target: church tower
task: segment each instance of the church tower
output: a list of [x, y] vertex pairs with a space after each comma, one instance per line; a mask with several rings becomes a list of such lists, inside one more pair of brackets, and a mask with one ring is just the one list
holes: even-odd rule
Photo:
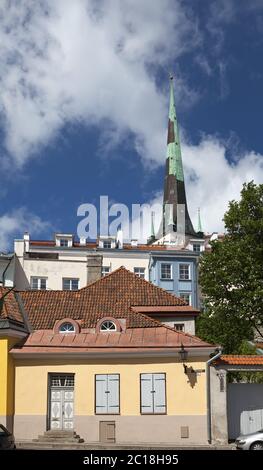
[[[170, 95], [169, 116], [168, 125], [167, 148], [166, 164], [163, 201], [163, 236], [167, 235], [167, 226], [169, 231], [177, 232], [179, 230], [177, 216], [178, 218], [178, 205], [184, 205], [185, 225], [185, 234], [187, 238], [191, 237], [200, 237], [200, 234], [197, 234], [194, 229], [188, 212], [185, 188], [183, 166], [182, 160], [178, 126], [175, 105], [173, 80], [173, 76], [170, 76]], [[172, 209], [167, 211], [167, 204], [169, 204]]]

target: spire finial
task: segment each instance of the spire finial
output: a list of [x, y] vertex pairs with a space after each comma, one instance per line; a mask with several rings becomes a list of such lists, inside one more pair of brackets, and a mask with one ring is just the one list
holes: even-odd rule
[[197, 232], [203, 232], [201, 221], [200, 208], [199, 206], [198, 209], [198, 223]]

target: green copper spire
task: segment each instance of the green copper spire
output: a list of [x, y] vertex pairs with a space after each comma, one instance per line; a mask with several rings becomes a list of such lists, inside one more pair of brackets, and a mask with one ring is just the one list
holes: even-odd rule
[[178, 181], [184, 181], [183, 168], [182, 162], [180, 142], [179, 137], [179, 132], [176, 115], [175, 103], [174, 96], [173, 77], [174, 76], [170, 75], [170, 94], [169, 117], [168, 139], [167, 146], [167, 157], [169, 160], [169, 174], [175, 175]]
[[198, 208], [198, 223], [197, 232], [203, 232], [201, 221], [200, 210], [200, 208]]

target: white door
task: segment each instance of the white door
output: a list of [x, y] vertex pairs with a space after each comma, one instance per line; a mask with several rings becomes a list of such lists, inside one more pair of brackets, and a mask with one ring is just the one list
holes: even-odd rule
[[59, 375], [51, 375], [50, 382], [50, 414], [49, 412], [50, 419], [49, 428], [53, 430], [73, 430], [74, 406], [74, 375]]

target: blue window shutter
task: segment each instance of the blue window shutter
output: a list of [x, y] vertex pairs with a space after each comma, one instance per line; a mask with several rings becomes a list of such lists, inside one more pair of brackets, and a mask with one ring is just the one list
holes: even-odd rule
[[108, 395], [108, 413], [119, 413], [119, 375], [117, 374], [109, 374], [108, 376], [107, 391], [105, 392], [109, 392]]
[[153, 413], [153, 395], [152, 390], [153, 392], [152, 385], [152, 374], [141, 374], [141, 413]]
[[154, 407], [154, 413], [165, 413], [166, 411], [166, 405], [165, 374], [163, 373], [159, 374], [153, 374], [153, 382], [154, 398], [153, 400], [154, 404], [153, 409]]
[[106, 395], [107, 387], [107, 375], [96, 375], [96, 413], [99, 414], [103, 414], [107, 413], [107, 393]]

